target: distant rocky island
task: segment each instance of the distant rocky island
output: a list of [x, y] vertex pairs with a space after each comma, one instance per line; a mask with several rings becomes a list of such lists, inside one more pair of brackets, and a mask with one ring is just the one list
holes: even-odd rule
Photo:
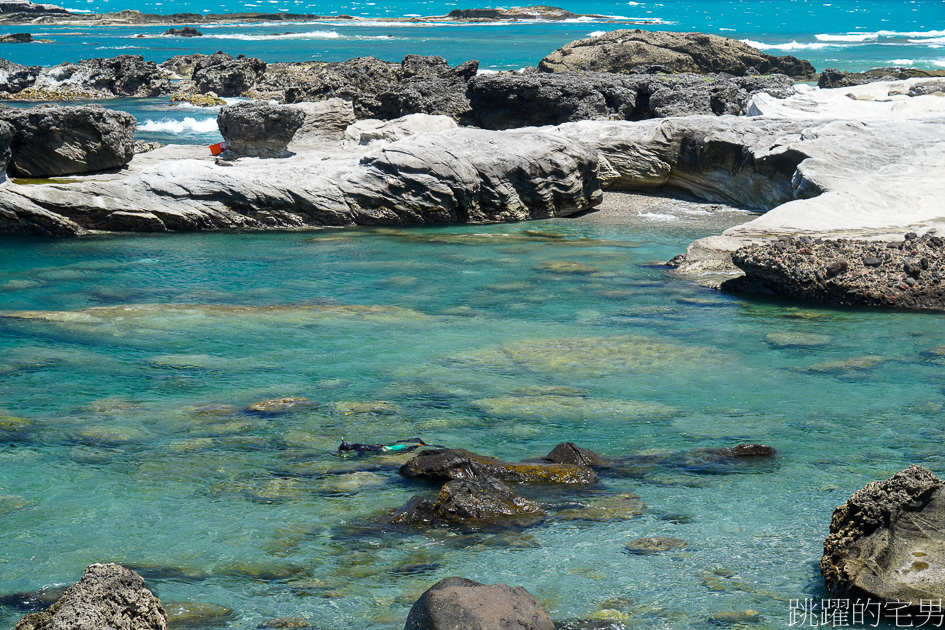
[[[380, 18], [364, 18], [347, 15], [317, 15], [313, 14], [249, 12], [218, 14], [183, 13], [165, 14], [144, 13], [134, 10], [127, 10], [105, 13], [77, 13], [55, 5], [34, 3], [27, 0], [0, 0], [0, 24], [18, 25], [29, 24], [60, 25], [161, 25], [251, 23], [274, 22], [299, 22], [333, 20], [370, 21]], [[555, 7], [537, 5], [504, 9], [457, 9], [444, 16], [381, 18], [385, 21], [422, 22], [485, 22], [508, 21], [565, 20], [584, 17], [605, 20], [626, 24], [655, 24], [657, 21], [614, 19], [608, 16], [592, 14], [578, 14]]]

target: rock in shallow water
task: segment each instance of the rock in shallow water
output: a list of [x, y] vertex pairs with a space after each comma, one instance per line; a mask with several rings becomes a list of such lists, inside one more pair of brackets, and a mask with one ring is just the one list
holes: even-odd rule
[[400, 472], [405, 476], [443, 482], [458, 479], [497, 479], [511, 483], [592, 484], [598, 481], [596, 473], [588, 467], [565, 464], [536, 464], [504, 462], [495, 458], [476, 454], [462, 449], [424, 450], [401, 467]]
[[460, 577], [452, 577], [442, 580], [425, 592], [411, 609], [403, 630], [554, 630], [554, 625], [535, 598], [522, 587], [510, 587], [504, 584], [486, 585]]
[[945, 599], [945, 499], [942, 480], [928, 469], [914, 465], [885, 480], [871, 483], [851, 496], [845, 504], [837, 507], [833, 514], [820, 565], [827, 589], [836, 597], [909, 602], [915, 607], [922, 601]]
[[945, 309], [945, 241], [932, 233], [919, 237], [912, 234], [903, 241], [857, 241], [842, 239], [830, 241], [814, 241], [807, 237], [789, 238], [743, 247], [732, 254], [732, 261], [747, 275], [724, 283], [723, 288], [740, 291], [768, 292], [807, 301], [846, 305], [879, 306], [915, 309]]
[[93, 564], [87, 568], [81, 580], [66, 591], [61, 598], [45, 612], [29, 614], [22, 618], [16, 626], [16, 630], [79, 630], [109, 628], [120, 630], [167, 630], [167, 614], [159, 601], [146, 587], [143, 579], [135, 572], [115, 564]]

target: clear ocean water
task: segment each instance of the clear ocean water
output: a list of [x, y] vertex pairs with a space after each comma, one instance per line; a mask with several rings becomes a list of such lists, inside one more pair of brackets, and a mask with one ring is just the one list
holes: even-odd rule
[[[620, 224], [598, 225], [563, 219], [522, 224], [408, 229], [349, 229], [311, 233], [122, 235], [74, 239], [0, 237], [0, 399], [5, 417], [0, 417], [0, 596], [74, 581], [91, 561], [118, 561], [138, 568], [164, 602], [211, 612], [210, 621], [177, 627], [255, 627], [274, 618], [301, 618], [324, 629], [400, 628], [411, 603], [433, 582], [451, 575], [523, 585], [541, 600], [556, 620], [602, 618], [613, 628], [711, 628], [715, 616], [735, 613], [766, 629], [789, 626], [790, 600], [824, 596], [816, 567], [832, 510], [858, 487], [917, 462], [943, 472], [942, 318], [935, 314], [817, 308], [766, 299], [722, 295], [673, 276], [657, 263], [681, 251], [692, 239], [751, 218], [742, 212], [682, 213], [669, 206]], [[565, 440], [614, 456], [642, 456], [626, 474], [585, 489], [518, 490], [539, 500], [553, 514], [568, 506], [605, 504], [624, 492], [636, 494], [647, 508], [633, 519], [604, 522], [555, 518], [542, 525], [505, 531], [390, 532], [376, 525], [379, 515], [437, 487], [406, 481], [396, 473], [402, 457], [341, 458], [334, 450], [342, 439], [381, 443], [412, 437], [514, 459], [539, 456]], [[768, 443], [780, 452], [772, 462], [718, 465], [692, 452], [742, 442]], [[649, 557], [625, 553], [626, 542], [643, 537], [676, 537], [689, 545]], [[300, 395], [315, 404], [270, 416], [245, 410], [254, 401]], [[11, 627], [22, 611], [8, 598], [0, 609], [0, 627]]]
[[[335, 230], [318, 232], [95, 236], [81, 239], [0, 238], [0, 628], [12, 627], [25, 609], [16, 593], [75, 582], [88, 562], [117, 561], [137, 568], [171, 610], [188, 612], [177, 628], [255, 628], [275, 618], [297, 618], [328, 629], [400, 628], [411, 603], [432, 583], [451, 575], [522, 585], [539, 598], [556, 620], [595, 619], [612, 628], [789, 627], [791, 600], [824, 597], [817, 566], [832, 510], [854, 490], [916, 462], [942, 473], [944, 327], [939, 314], [819, 308], [756, 297], [722, 295], [671, 275], [660, 264], [694, 240], [751, 218], [739, 211], [694, 212], [668, 202], [665, 209], [609, 225], [562, 219], [513, 225]], [[164, 28], [30, 28], [51, 43], [5, 47], [0, 55], [21, 63], [46, 64], [128, 52], [161, 61], [173, 55], [221, 49], [274, 61], [438, 53], [455, 63], [474, 57], [494, 71], [530, 65], [568, 41], [623, 25], [611, 22], [457, 25], [320, 23], [207, 27], [201, 41], [156, 37]], [[397, 457], [339, 458], [339, 440], [381, 442], [415, 437], [512, 459], [541, 456], [562, 440], [613, 456], [639, 456], [629, 470], [586, 489], [520, 490], [541, 501], [553, 517], [538, 526], [513, 530], [400, 532], [379, 528], [378, 517], [418, 493], [431, 496], [437, 489], [400, 478]], [[651, 28], [714, 32], [755, 42], [762, 48], [850, 70], [896, 63], [932, 68], [945, 66], [945, 2], [834, 2], [697, 0], [689, 3], [571, 3], [569, 10], [662, 21]], [[66, 3], [85, 10], [220, 11], [244, 9], [387, 16], [442, 14], [461, 5], [449, 3], [125, 2]], [[108, 101], [137, 115], [141, 139], [201, 143], [216, 140], [215, 111], [171, 108], [165, 99]], [[606, 522], [563, 518], [566, 507], [607, 504], [626, 492], [636, 494], [647, 508], [631, 519]], [[780, 451], [773, 462], [720, 466], [697, 452], [741, 442], [765, 442]], [[688, 545], [655, 555], [629, 555], [625, 543], [643, 537], [677, 537]], [[281, 396], [303, 396], [313, 402], [281, 414], [251, 413], [249, 404]]]

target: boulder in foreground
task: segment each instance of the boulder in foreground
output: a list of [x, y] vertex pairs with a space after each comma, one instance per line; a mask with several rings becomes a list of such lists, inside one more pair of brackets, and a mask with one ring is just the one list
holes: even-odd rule
[[922, 602], [945, 599], [945, 502], [942, 480], [926, 468], [914, 465], [885, 480], [871, 483], [855, 493], [834, 511], [820, 566], [827, 588], [834, 597], [867, 599], [884, 602], [909, 602], [916, 608]]
[[440, 581], [424, 593], [411, 609], [403, 630], [554, 630], [554, 625], [537, 600], [522, 587], [513, 587], [503, 584], [487, 585], [459, 577], [451, 577]]
[[539, 64], [539, 70], [545, 72], [581, 71], [629, 73], [642, 66], [661, 66], [665, 72], [719, 73], [723, 72], [739, 76], [747, 75], [779, 73], [798, 79], [813, 80], [819, 76], [809, 62], [791, 56], [779, 57], [766, 54], [739, 41], [715, 35], [634, 29], [612, 31], [605, 34], [572, 42], [546, 56]]
[[159, 601], [145, 585], [143, 578], [133, 571], [116, 564], [93, 564], [88, 567], [80, 581], [67, 589], [61, 598], [44, 612], [29, 614], [23, 617], [17, 625], [15, 630], [88, 630], [110, 628], [116, 630], [167, 630], [167, 614]]

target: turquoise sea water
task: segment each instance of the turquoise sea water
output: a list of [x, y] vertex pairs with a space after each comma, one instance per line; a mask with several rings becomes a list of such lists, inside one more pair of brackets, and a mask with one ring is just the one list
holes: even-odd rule
[[[558, 620], [604, 617], [612, 628], [711, 628], [711, 618], [731, 611], [757, 619], [751, 627], [788, 628], [791, 599], [824, 597], [817, 565], [832, 510], [854, 490], [916, 462], [942, 472], [943, 324], [939, 314], [816, 308], [754, 297], [722, 295], [675, 277], [659, 264], [698, 237], [749, 218], [740, 212], [711, 216], [658, 212], [609, 226], [562, 219], [509, 225], [252, 234], [121, 235], [74, 239], [0, 237], [0, 416], [0, 440], [0, 596], [76, 581], [87, 563], [112, 560], [138, 567], [162, 601], [226, 607], [216, 625], [250, 629], [276, 617], [303, 618], [323, 629], [400, 628], [411, 603], [431, 584], [450, 575], [526, 586]], [[432, 497], [437, 487], [405, 480], [395, 470], [402, 457], [340, 458], [334, 451], [340, 441], [386, 442], [412, 437], [512, 459], [540, 456], [565, 440], [614, 456], [639, 456], [620, 477], [606, 475], [594, 488], [516, 489], [539, 500], [552, 517], [541, 525], [504, 531], [392, 531], [377, 526], [378, 516], [418, 493]], [[612, 502], [623, 493], [635, 493], [647, 508], [633, 519], [608, 522], [565, 518], [564, 509]], [[780, 451], [774, 462], [721, 465], [693, 452], [742, 442], [767, 443]], [[679, 538], [689, 545], [649, 557], [624, 553], [627, 541], [652, 536]], [[245, 410], [253, 402], [282, 396], [306, 396], [314, 405], [267, 416]], [[12, 627], [24, 610], [0, 598], [0, 627]]]

